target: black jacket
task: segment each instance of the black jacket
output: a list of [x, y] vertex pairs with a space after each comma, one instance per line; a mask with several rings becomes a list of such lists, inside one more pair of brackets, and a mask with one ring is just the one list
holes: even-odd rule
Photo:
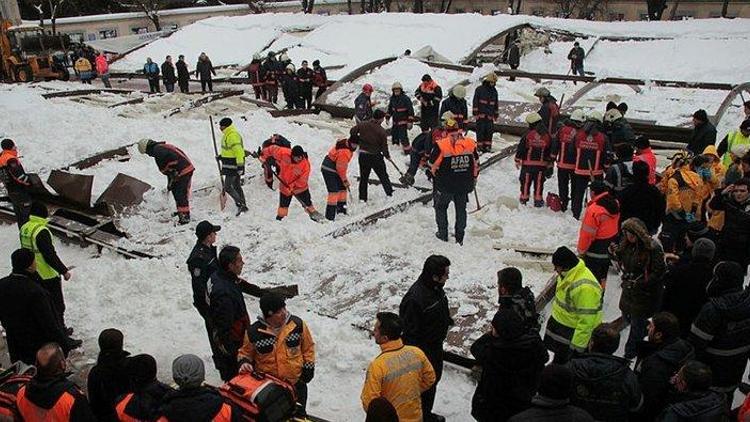
[[[156, 380], [139, 391], [132, 392], [133, 396], [125, 407], [124, 412], [126, 415], [139, 420], [155, 420], [158, 416], [158, 412], [165, 396], [175, 391], [171, 387]], [[122, 395], [117, 399], [117, 403], [124, 399], [126, 395]]]
[[173, 84], [177, 81], [175, 74], [175, 69], [174, 64], [166, 61], [161, 65], [161, 71], [164, 83], [168, 83]]
[[213, 74], [215, 77], [216, 73], [209, 58], [205, 60], [198, 60], [196, 67], [196, 76], [199, 76], [199, 80], [211, 80]]
[[399, 313], [402, 322], [403, 330], [402, 338], [405, 344], [416, 346], [423, 350], [427, 355], [431, 351], [442, 351], [444, 342], [449, 328], [454, 322], [450, 316], [447, 298], [442, 286], [431, 280], [425, 280], [421, 277], [412, 285], [403, 298], [400, 304]]
[[582, 47], [578, 46], [580, 47], [575, 47], [571, 49], [567, 57], [571, 62], [571, 66], [579, 66], [583, 65], [584, 60], [585, 56], [585, 52]]
[[34, 377], [27, 386], [25, 396], [31, 403], [38, 407], [45, 409], [52, 409], [59, 400], [63, 394], [68, 393], [73, 397], [73, 404], [70, 410], [68, 418], [65, 422], [82, 422], [97, 421], [91, 410], [89, 404], [85, 396], [77, 386], [71, 381], [67, 379], [68, 374], [63, 374], [58, 376], [50, 378], [40, 378]]
[[686, 339], [689, 334], [693, 322], [703, 306], [708, 300], [706, 293], [706, 287], [713, 276], [714, 263], [702, 258], [692, 258], [688, 263], [679, 263], [667, 272], [665, 278], [665, 288], [662, 301], [662, 310], [673, 314], [679, 319], [681, 336]]
[[304, 89], [309, 91], [312, 87], [313, 69], [309, 68], [301, 68], [297, 70], [297, 76], [300, 86]]
[[632, 172], [632, 161], [621, 161], [613, 164], [610, 168], [606, 170], [604, 181], [618, 200], [620, 200], [623, 191], [634, 183]]
[[372, 106], [370, 97], [364, 93], [360, 93], [355, 99], [355, 115], [359, 122], [370, 120], [373, 114]]
[[750, 198], [743, 203], [738, 203], [729, 195], [723, 195], [717, 190], [708, 205], [713, 210], [725, 211], [725, 223], [720, 235], [719, 242], [719, 253], [722, 260], [731, 260], [737, 262], [747, 267], [750, 256]]
[[578, 407], [571, 405], [568, 400], [556, 400], [537, 395], [531, 400], [532, 407], [510, 418], [507, 422], [594, 422], [594, 419], [584, 410]]
[[[169, 422], [211, 422], [221, 409], [224, 402], [223, 398], [217, 391], [207, 387], [199, 387], [183, 389], [167, 393], [163, 398], [163, 402], [159, 412], [160, 416], [164, 416]], [[239, 420], [239, 414], [233, 408], [231, 421]]]
[[621, 205], [620, 214], [620, 221], [623, 222], [629, 218], [636, 217], [643, 221], [650, 233], [656, 233], [661, 225], [666, 208], [666, 200], [664, 196], [655, 186], [645, 183], [635, 182], [617, 195]]
[[146, 151], [148, 155], [153, 157], [161, 173], [168, 176], [171, 179], [193, 172], [194, 168], [191, 161], [184, 152], [175, 146], [164, 142], [149, 143]]
[[643, 396], [636, 376], [629, 367], [629, 361], [619, 357], [597, 353], [585, 353], [570, 360], [567, 365], [573, 373], [573, 388], [571, 398], [571, 403], [585, 410], [597, 420], [615, 422], [619, 421], [628, 422], [629, 414], [639, 410], [643, 402]]
[[181, 82], [185, 82], [189, 81], [190, 73], [188, 70], [186, 63], [182, 60], [178, 60], [175, 66], [176, 66], [177, 76], [179, 81]]
[[465, 129], [465, 122], [468, 118], [468, 110], [467, 101], [462, 98], [458, 98], [453, 95], [449, 95], [441, 104], [439, 116], [442, 116], [445, 112], [450, 111], [454, 114], [456, 120], [460, 128]]
[[0, 322], [6, 331], [8, 348], [10, 356], [12, 362], [20, 360], [27, 364], [34, 364], [36, 360], [36, 353], [40, 347], [49, 342], [55, 342], [61, 345], [65, 353], [69, 351], [68, 340], [55, 314], [49, 293], [40, 285], [41, 281], [36, 273], [32, 275], [25, 273], [13, 273], [0, 280]]
[[501, 295], [498, 299], [499, 309], [512, 309], [522, 318], [525, 330], [532, 330], [539, 333], [541, 326], [540, 316], [536, 309], [535, 298], [533, 292], [527, 287], [523, 287], [516, 295]]
[[635, 138], [634, 133], [628, 121], [623, 117], [622, 117], [606, 125], [606, 133], [612, 146], [624, 143], [632, 143]]
[[217, 250], [215, 246], [207, 246], [199, 241], [194, 247], [187, 261], [188, 269], [191, 275], [193, 296], [193, 304], [203, 318], [207, 318], [209, 309], [206, 291], [206, 286], [209, 278], [218, 268]]
[[507, 64], [513, 67], [518, 67], [520, 64], [520, 51], [518, 45], [512, 42], [508, 48], [507, 55]]
[[477, 119], [481, 119], [494, 120], [498, 115], [498, 94], [497, 89], [488, 82], [483, 82], [480, 86], [476, 88], [473, 99], [473, 116]]
[[117, 353], [100, 353], [98, 357], [97, 363], [89, 372], [87, 385], [88, 395], [92, 411], [99, 422], [110, 421], [117, 422], [118, 420], [115, 411], [116, 398], [129, 390], [129, 379], [125, 367], [125, 362], [130, 353], [124, 351]]
[[25, 171], [20, 161], [15, 157], [7, 160], [6, 166], [0, 166], [0, 181], [5, 185], [6, 189], [9, 193], [26, 193], [31, 186], [29, 176]]
[[557, 132], [557, 129], [559, 117], [559, 112], [560, 108], [555, 97], [550, 95], [545, 98], [538, 112], [542, 118], [542, 121], [549, 134], [553, 134]]
[[668, 406], [661, 415], [657, 421], [661, 422], [721, 422], [730, 420], [725, 410], [726, 405], [723, 395], [712, 391], [706, 391], [702, 392], [686, 393], [681, 396], [679, 401]]
[[392, 118], [392, 122], [393, 126], [405, 126], [414, 120], [414, 112], [411, 100], [406, 94], [402, 93], [399, 95], [392, 95], [390, 98], [386, 113], [386, 116]]
[[219, 269], [211, 275], [207, 287], [209, 302], [209, 316], [215, 332], [211, 334], [230, 354], [234, 354], [241, 346], [250, 321], [242, 292], [237, 284], [238, 276]]
[[355, 137], [359, 139], [360, 153], [381, 154], [386, 158], [390, 158], [387, 139], [387, 133], [377, 121], [370, 119], [371, 120], [362, 121], [356, 124], [350, 131], [350, 136]]
[[471, 352], [483, 370], [472, 401], [472, 415], [479, 421], [504, 421], [513, 415], [530, 407], [532, 398], [536, 392], [541, 373], [548, 359], [548, 353], [538, 333], [527, 332], [519, 337], [508, 339], [494, 337], [490, 334], [484, 334], [471, 347]]
[[637, 345], [637, 361], [635, 369], [644, 398], [644, 405], [640, 414], [644, 420], [651, 421], [663, 411], [673, 391], [673, 387], [670, 381], [671, 377], [689, 360], [694, 359], [694, 349], [690, 343], [685, 340], [678, 338], [669, 343], [657, 344], [641, 340]]
[[690, 341], [695, 346], [697, 359], [709, 365], [713, 373], [713, 385], [722, 389], [735, 388], [740, 382], [750, 355], [750, 290], [727, 292], [720, 296], [711, 298], [703, 307], [696, 318], [691, 329]]
[[717, 133], [715, 126], [711, 122], [706, 122], [694, 128], [687, 146], [687, 149], [695, 155], [702, 154], [707, 145], [715, 145]]

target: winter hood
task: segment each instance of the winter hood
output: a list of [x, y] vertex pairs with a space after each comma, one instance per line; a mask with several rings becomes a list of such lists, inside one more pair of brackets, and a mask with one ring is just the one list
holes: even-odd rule
[[718, 159], [720, 158], [717, 153], [717, 149], [715, 145], [709, 145], [703, 150], [702, 154], [705, 155], [711, 155]]
[[673, 342], [666, 345], [656, 352], [655, 356], [659, 359], [668, 363], [675, 367], [679, 367], [686, 361], [694, 357], [694, 347], [687, 341], [678, 338]]
[[[622, 223], [622, 231], [626, 230], [634, 234], [638, 239], [638, 240], [645, 249], [650, 250], [654, 248], [653, 240], [644, 223], [640, 219], [633, 217], [626, 220]], [[626, 242], [623, 236], [622, 242]]]
[[599, 381], [605, 379], [616, 377], [621, 378], [628, 368], [628, 361], [619, 357], [598, 353], [586, 353], [582, 357], [572, 359], [569, 364], [569, 367], [574, 374], [576, 378], [591, 381]]
[[589, 203], [594, 203], [602, 207], [613, 217], [620, 212], [620, 207], [618, 202], [616, 198], [608, 192], [604, 192], [594, 197]]

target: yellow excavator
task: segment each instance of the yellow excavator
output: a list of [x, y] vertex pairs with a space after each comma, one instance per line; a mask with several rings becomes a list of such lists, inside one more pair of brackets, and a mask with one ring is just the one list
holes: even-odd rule
[[28, 82], [38, 80], [50, 80], [54, 79], [69, 80], [69, 72], [64, 64], [66, 51], [70, 41], [68, 35], [46, 35], [41, 27], [27, 24], [14, 26], [9, 20], [1, 20], [0, 25], [0, 53], [2, 62], [0, 66], [0, 80], [15, 82]]

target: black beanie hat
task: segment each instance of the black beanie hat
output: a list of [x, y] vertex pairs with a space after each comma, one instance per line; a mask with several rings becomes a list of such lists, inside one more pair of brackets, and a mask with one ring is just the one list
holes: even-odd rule
[[430, 81], [431, 79], [430, 75], [428, 74], [424, 74], [421, 79], [421, 81], [426, 82], [426, 81]]
[[223, 118], [222, 118], [219, 123], [220, 127], [227, 127], [231, 125], [233, 123], [231, 119], [227, 117]]
[[146, 354], [141, 354], [130, 357], [126, 360], [125, 365], [127, 373], [133, 387], [138, 388], [146, 385], [156, 379], [157, 371], [157, 363], [153, 356]]
[[617, 109], [617, 105], [615, 102], [611, 101], [610, 101], [606, 104], [605, 111], [608, 111], [612, 109]]
[[30, 250], [25, 248], [21, 248], [14, 251], [11, 255], [11, 259], [12, 267], [13, 271], [24, 271], [31, 266], [35, 259], [34, 253]]
[[519, 337], [524, 334], [524, 328], [523, 321], [520, 316], [515, 310], [509, 309], [501, 309], [496, 312], [491, 323], [500, 338], [507, 340], [511, 340]]
[[304, 156], [305, 152], [303, 148], [299, 145], [297, 145], [293, 147], [291, 152], [292, 156], [294, 156], [299, 157]]
[[706, 288], [707, 293], [709, 297], [714, 297], [726, 292], [741, 289], [744, 281], [744, 274], [742, 268], [738, 263], [731, 261], [722, 261], [715, 266], [713, 272], [713, 277]]
[[12, 139], [6, 138], [0, 142], [0, 145], [3, 150], [12, 150], [15, 145], [14, 141]]
[[572, 387], [573, 376], [570, 369], [562, 365], [554, 364], [550, 364], [543, 369], [541, 376], [540, 385], [538, 391], [540, 395], [551, 399], [560, 400], [569, 399]]
[[33, 201], [31, 205], [30, 212], [31, 215], [43, 218], [47, 218], [49, 216], [49, 212], [46, 205], [44, 203], [36, 201]]
[[312, 64], [314, 65], [312, 66], [318, 66], [320, 65], [320, 61], [316, 59], [317, 60], [314, 60]]
[[370, 402], [367, 411], [365, 422], [398, 422], [399, 420], [396, 410], [390, 402], [385, 397], [378, 397]]
[[558, 266], [566, 270], [568, 270], [574, 267], [578, 264], [579, 260], [575, 253], [566, 247], [562, 246], [557, 249], [554, 253], [552, 257], [552, 261], [553, 265]]
[[98, 341], [99, 347], [101, 352], [119, 352], [123, 350], [123, 332], [113, 328], [109, 328], [102, 331], [99, 336]]
[[695, 111], [693, 115], [693, 119], [694, 117], [695, 119], [703, 122], [707, 122], [708, 120], [707, 112], [703, 109], [698, 109], [700, 110]]
[[267, 293], [261, 297], [260, 302], [260, 307], [262, 314], [264, 318], [269, 316], [274, 313], [286, 306], [285, 299], [281, 296], [275, 293]]

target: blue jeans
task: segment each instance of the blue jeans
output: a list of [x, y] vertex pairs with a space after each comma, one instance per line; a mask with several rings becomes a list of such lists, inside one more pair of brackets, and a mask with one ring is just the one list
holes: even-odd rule
[[625, 347], [625, 352], [624, 356], [629, 359], [636, 357], [636, 344], [640, 341], [648, 334], [648, 319], [646, 318], [633, 317], [632, 315], [623, 315], [624, 320], [630, 322], [630, 332]]
[[572, 66], [572, 74], [574, 75], [585, 76], [583, 63], [582, 65], [576, 66]]

